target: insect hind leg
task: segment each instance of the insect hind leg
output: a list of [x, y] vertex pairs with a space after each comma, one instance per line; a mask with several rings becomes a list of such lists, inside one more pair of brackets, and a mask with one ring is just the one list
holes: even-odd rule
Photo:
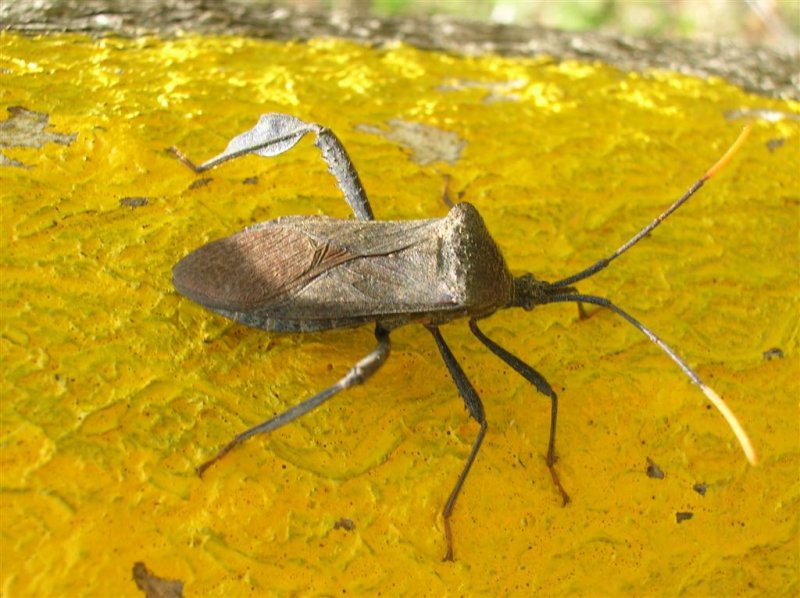
[[310, 398], [274, 417], [239, 434], [216, 454], [213, 458], [207, 461], [196, 468], [197, 473], [201, 478], [206, 470], [222, 458], [233, 449], [254, 435], [270, 432], [291, 422], [319, 406], [326, 401], [342, 391], [364, 382], [369, 378], [381, 367], [388, 357], [390, 352], [390, 343], [389, 332], [380, 326], [376, 326], [375, 334], [378, 344], [374, 349], [351, 368], [348, 373], [333, 385]]
[[328, 167], [329, 171], [334, 177], [347, 202], [359, 220], [374, 220], [374, 216], [366, 193], [355, 168], [342, 143], [330, 129], [317, 125], [315, 145], [320, 149], [322, 156]]
[[311, 133], [315, 134], [315, 144], [320, 150], [329, 171], [334, 177], [347, 202], [359, 220], [373, 220], [374, 216], [366, 193], [353, 164], [341, 142], [331, 130], [316, 123], [307, 123], [290, 115], [279, 113], [262, 114], [255, 127], [232, 138], [223, 152], [201, 164], [196, 165], [175, 147], [168, 148], [181, 162], [196, 173], [201, 173], [228, 161], [250, 154], [254, 154], [264, 157], [272, 157], [286, 152], [292, 148], [307, 134]]

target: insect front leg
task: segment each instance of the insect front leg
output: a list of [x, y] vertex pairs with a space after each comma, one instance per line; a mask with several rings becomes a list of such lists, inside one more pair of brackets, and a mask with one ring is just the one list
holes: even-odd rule
[[442, 513], [447, 549], [443, 561], [453, 561], [452, 533], [449, 520], [461, 489], [479, 450], [488, 427], [482, 403], [477, 393], [440, 333], [438, 327], [429, 325], [428, 329], [433, 336], [449, 372], [459, 391], [471, 416], [481, 425], [466, 462], [446, 503]]
[[196, 468], [197, 474], [201, 477], [208, 468], [218, 461], [234, 448], [252, 436], [273, 431], [311, 411], [338, 393], [351, 387], [363, 383], [376, 372], [389, 356], [390, 350], [390, 340], [388, 331], [377, 324], [375, 334], [378, 344], [372, 351], [353, 366], [348, 373], [333, 385], [314, 396], [268, 420], [239, 434], [212, 458]]
[[469, 324], [472, 332], [490, 351], [510, 366], [529, 382], [534, 385], [539, 392], [550, 398], [551, 402], [551, 415], [550, 430], [546, 462], [555, 486], [561, 494], [564, 507], [570, 502], [570, 498], [563, 488], [555, 468], [556, 457], [555, 450], [555, 440], [558, 404], [558, 398], [551, 386], [541, 374], [517, 357], [487, 337], [479, 328], [475, 319], [471, 319]]

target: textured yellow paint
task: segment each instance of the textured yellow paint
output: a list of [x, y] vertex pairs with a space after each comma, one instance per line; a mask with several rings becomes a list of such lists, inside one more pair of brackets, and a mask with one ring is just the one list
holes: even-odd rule
[[[73, 144], [2, 150], [30, 168], [1, 168], [2, 266], [2, 487], [1, 502], [2, 596], [138, 595], [130, 574], [138, 560], [157, 576], [184, 580], [187, 595], [342, 594], [425, 595], [582, 594], [797, 595], [798, 589], [798, 234], [800, 106], [747, 94], [719, 80], [703, 81], [667, 73], [627, 74], [601, 65], [492, 57], [462, 58], [403, 47], [372, 49], [338, 41], [284, 44], [229, 38], [94, 40], [72, 36], [29, 37], [0, 36], [1, 102], [49, 114], [53, 131], [78, 134]], [[613, 297], [672, 343], [730, 403], [754, 438], [762, 463], [749, 468], [721, 418], [669, 360], [624, 322], [603, 311], [579, 322], [573, 305], [497, 314], [483, 329], [542, 371], [560, 392], [559, 469], [574, 502], [562, 509], [543, 462], [549, 414], [546, 401], [481, 347], [462, 324], [446, 327], [445, 334], [485, 400], [490, 432], [454, 513], [456, 563], [444, 563], [440, 510], [476, 434], [425, 330], [397, 330], [392, 357], [374, 379], [271, 437], [253, 439], [198, 480], [192, 469], [236, 433], [328, 385], [374, 345], [370, 328], [295, 337], [240, 328], [179, 297], [172, 289], [169, 268], [192, 248], [256, 221], [294, 213], [348, 214], [310, 141], [275, 160], [247, 158], [213, 172], [210, 184], [190, 190], [195, 177], [163, 151], [174, 143], [198, 160], [211, 156], [264, 112], [281, 111], [326, 124], [339, 133], [361, 173], [379, 219], [431, 217], [446, 212], [439, 196], [444, 173], [451, 173], [453, 192], [478, 206], [513, 267], [553, 279], [572, 273], [614, 248], [688, 187], [732, 143], [743, 122], [726, 119], [728, 110], [777, 110], [790, 118], [757, 121], [750, 141], [733, 163], [665, 226], [581, 289]], [[458, 164], [418, 166], [394, 142], [356, 130], [362, 124], [384, 128], [392, 118], [438, 127], [468, 142]], [[644, 475], [648, 456], [667, 473], [662, 481]], [[119, 205], [125, 197], [148, 197], [149, 204], [136, 208]], [[763, 351], [781, 347], [784, 359], [764, 360]], [[343, 516], [356, 524], [351, 532], [333, 526]], [[678, 511], [693, 511], [694, 519], [676, 524]], [[704, 497], [691, 489], [698, 481], [709, 485]]]

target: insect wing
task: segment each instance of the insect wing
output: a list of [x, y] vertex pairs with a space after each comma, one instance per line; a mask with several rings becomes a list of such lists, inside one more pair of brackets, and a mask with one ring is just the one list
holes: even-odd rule
[[[238, 312], [261, 312], [287, 318], [324, 318], [370, 314], [382, 309], [382, 301], [369, 292], [381, 284], [412, 288], [413, 273], [404, 271], [404, 264], [370, 258], [393, 255], [420, 244], [439, 221], [435, 220], [396, 222], [363, 222], [322, 217], [287, 217], [254, 226], [228, 237], [211, 242], [186, 256], [173, 268], [173, 283], [180, 293], [211, 309]], [[391, 304], [391, 296], [382, 300]], [[348, 264], [349, 268], [336, 268]]]
[[261, 310], [289, 295], [325, 270], [353, 258], [345, 252], [326, 243], [321, 243], [293, 226], [283, 226], [276, 221], [247, 229], [228, 237], [211, 242], [188, 255], [173, 268], [173, 282], [177, 290], [194, 301], [209, 308], [243, 312]]

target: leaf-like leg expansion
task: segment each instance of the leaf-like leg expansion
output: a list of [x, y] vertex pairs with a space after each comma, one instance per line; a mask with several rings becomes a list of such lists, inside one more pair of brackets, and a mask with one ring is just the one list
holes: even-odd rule
[[208, 468], [218, 461], [234, 448], [252, 436], [272, 431], [298, 418], [317, 407], [338, 393], [351, 387], [363, 383], [377, 371], [386, 360], [390, 352], [390, 345], [389, 332], [378, 325], [374, 331], [379, 344], [368, 355], [363, 358], [343, 377], [333, 385], [314, 396], [270, 419], [238, 435], [224, 447], [211, 459], [196, 468], [197, 474], [201, 477]]
[[475, 319], [470, 319], [470, 328], [474, 335], [494, 354], [502, 360], [529, 382], [541, 393], [550, 398], [551, 402], [551, 413], [550, 430], [546, 462], [555, 486], [561, 495], [564, 507], [570, 502], [570, 498], [564, 489], [555, 468], [555, 463], [557, 459], [555, 451], [555, 441], [557, 421], [558, 401], [557, 395], [544, 377], [532, 367], [487, 337], [479, 328]]
[[334, 177], [347, 202], [359, 220], [373, 220], [374, 216], [369, 201], [353, 164], [340, 141], [330, 129], [314, 123], [308, 123], [289, 115], [278, 113], [269, 113], [261, 116], [255, 127], [232, 138], [224, 152], [197, 166], [175, 147], [168, 148], [182, 163], [197, 173], [213, 168], [225, 162], [251, 153], [266, 157], [276, 156], [289, 150], [307, 133], [313, 133], [316, 137], [315, 144], [320, 150], [330, 172]]
[[484, 413], [483, 405], [477, 393], [440, 333], [439, 328], [431, 325], [428, 329], [434, 337], [438, 348], [448, 369], [471, 416], [480, 424], [480, 428], [464, 466], [448, 499], [442, 512], [447, 550], [443, 560], [453, 561], [452, 531], [449, 520], [461, 489], [480, 448], [488, 426]]

